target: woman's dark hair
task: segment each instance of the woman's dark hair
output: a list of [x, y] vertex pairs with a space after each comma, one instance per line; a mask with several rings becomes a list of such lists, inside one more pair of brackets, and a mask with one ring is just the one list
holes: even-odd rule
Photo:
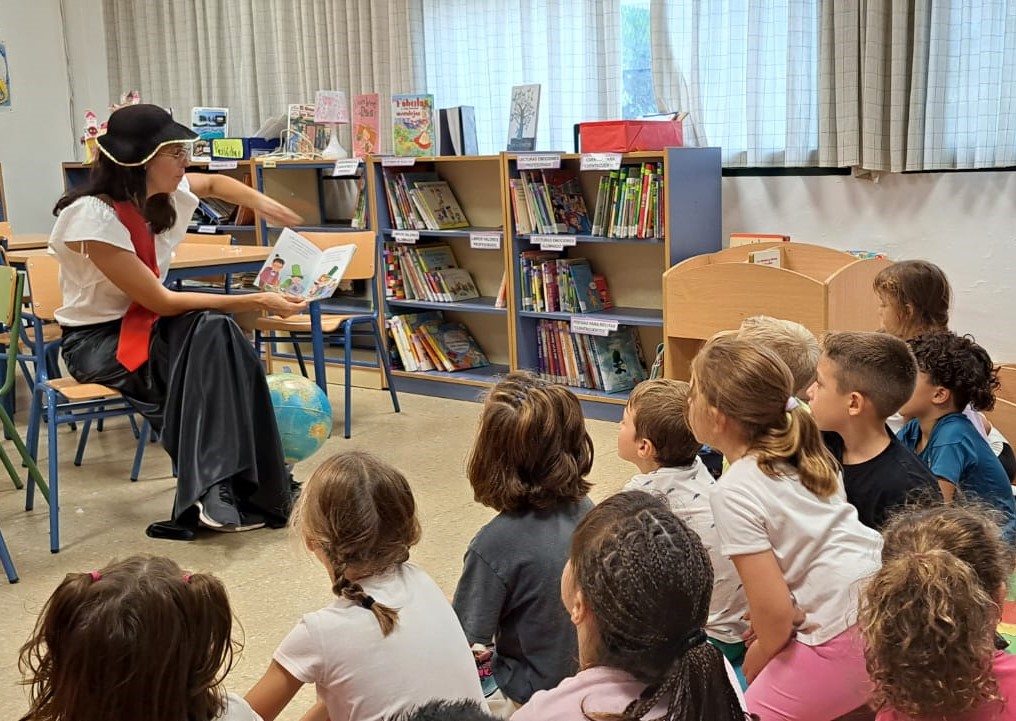
[[82, 197], [92, 196], [112, 201], [131, 201], [138, 207], [156, 235], [165, 231], [172, 227], [176, 220], [176, 211], [168, 194], [162, 193], [147, 197], [146, 166], [122, 166], [100, 153], [91, 170], [87, 181], [79, 187], [72, 188], [59, 199], [53, 209], [53, 214], [57, 215], [70, 204]]
[[612, 496], [591, 510], [574, 532], [569, 558], [574, 580], [594, 618], [597, 638], [590, 662], [626, 671], [648, 686], [646, 692], [631, 701], [622, 712], [583, 708], [586, 719], [632, 721], [642, 719], [662, 702], [668, 709], [660, 721], [743, 721], [746, 717], [728, 676], [721, 651], [706, 641], [705, 630], [713, 584], [713, 567], [699, 536], [674, 514], [661, 496], [630, 490]]
[[144, 719], [148, 721], [210, 721], [220, 715], [226, 700], [220, 685], [241, 645], [231, 638], [233, 620], [225, 586], [212, 575], [185, 573], [169, 558], [136, 556], [108, 565], [97, 572], [68, 574], [46, 602], [32, 635], [20, 650], [19, 667], [29, 688], [30, 708], [20, 721], [110, 721], [114, 719]]
[[962, 410], [969, 404], [977, 411], [991, 411], [995, 404], [995, 392], [999, 389], [998, 371], [986, 350], [975, 343], [971, 336], [959, 336], [947, 331], [918, 336], [908, 342], [916, 359], [919, 370], [926, 373], [933, 384], [949, 390], [957, 410]]
[[589, 492], [591, 485], [585, 478], [593, 464], [593, 443], [585, 427], [581, 406], [576, 396], [564, 386], [549, 384], [526, 372], [511, 372], [494, 386], [486, 398], [477, 435], [468, 459], [467, 474], [477, 501], [499, 512], [550, 508], [564, 501], [578, 501]]

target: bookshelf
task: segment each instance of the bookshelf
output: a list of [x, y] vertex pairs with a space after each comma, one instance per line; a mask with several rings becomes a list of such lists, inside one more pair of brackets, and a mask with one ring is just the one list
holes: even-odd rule
[[[463, 323], [491, 365], [450, 372], [435, 370], [393, 370], [393, 378], [399, 391], [473, 400], [500, 375], [506, 374], [513, 365], [512, 325], [508, 307], [494, 307], [504, 274], [510, 267], [507, 254], [509, 244], [504, 241], [503, 161], [501, 156], [417, 157], [410, 166], [393, 166], [391, 162], [409, 162], [403, 158], [388, 160], [380, 157], [372, 159], [369, 169], [372, 207], [382, 256], [379, 277], [385, 320], [395, 316], [438, 310], [448, 323]], [[386, 297], [385, 267], [390, 258], [385, 251], [397, 253], [400, 243], [410, 252], [436, 243], [449, 246], [458, 266], [468, 271], [481, 297], [457, 302]], [[451, 230], [400, 230], [390, 208], [384, 173], [435, 173], [450, 186], [470, 226]], [[473, 240], [481, 232], [496, 248], [481, 248]]]
[[[543, 241], [555, 238], [551, 233], [510, 234], [510, 261], [512, 265], [515, 362], [517, 368], [535, 370], [540, 367], [541, 353], [539, 330], [541, 321], [554, 320], [570, 323], [577, 316], [636, 329], [647, 367], [652, 364], [658, 344], [663, 343], [663, 307], [662, 274], [670, 267], [687, 258], [721, 249], [721, 165], [719, 148], [671, 148], [666, 150], [623, 154], [621, 168], [640, 167], [648, 163], [663, 169], [660, 201], [664, 231], [660, 237], [634, 237], [618, 238], [586, 233], [564, 233], [576, 243], [559, 251], [564, 258], [586, 258], [594, 271], [605, 276], [614, 307], [593, 313], [580, 314], [523, 309], [521, 252], [539, 250]], [[628, 391], [607, 392], [585, 387], [569, 386], [582, 402], [587, 416], [612, 420], [620, 419]], [[593, 219], [601, 179], [608, 170], [582, 170], [581, 154], [561, 154], [560, 169], [576, 172], [589, 217]], [[520, 155], [506, 155], [505, 182], [520, 178]], [[511, 208], [510, 190], [506, 189], [506, 218], [515, 231], [515, 216]]]

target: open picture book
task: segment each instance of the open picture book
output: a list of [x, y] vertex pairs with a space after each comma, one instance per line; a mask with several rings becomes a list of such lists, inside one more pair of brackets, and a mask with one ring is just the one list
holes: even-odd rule
[[356, 244], [342, 245], [324, 249], [290, 229], [285, 228], [257, 277], [257, 286], [263, 291], [274, 291], [312, 300], [317, 300], [331, 297], [346, 271], [356, 249]]

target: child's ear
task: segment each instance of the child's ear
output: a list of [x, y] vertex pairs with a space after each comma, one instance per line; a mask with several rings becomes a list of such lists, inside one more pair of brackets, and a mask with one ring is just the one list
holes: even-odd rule
[[572, 602], [568, 609], [569, 617], [574, 626], [578, 626], [587, 621], [590, 615], [590, 610], [584, 599], [581, 589], [576, 588]]
[[641, 438], [637, 440], [637, 451], [639, 458], [649, 460], [655, 460], [656, 456], [656, 450], [654, 445], [649, 439]]
[[849, 416], [857, 416], [861, 414], [866, 406], [867, 400], [861, 393], [854, 391], [849, 394], [847, 410]]
[[950, 390], [942, 386], [936, 386], [932, 395], [931, 400], [934, 405], [940, 406], [948, 404], [952, 401], [952, 395]]

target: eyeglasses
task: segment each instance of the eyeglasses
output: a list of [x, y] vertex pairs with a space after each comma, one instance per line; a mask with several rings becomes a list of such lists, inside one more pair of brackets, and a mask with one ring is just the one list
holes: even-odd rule
[[190, 158], [190, 150], [187, 146], [181, 145], [178, 145], [162, 150], [157, 153], [160, 156], [171, 158], [177, 161], [186, 160]]

